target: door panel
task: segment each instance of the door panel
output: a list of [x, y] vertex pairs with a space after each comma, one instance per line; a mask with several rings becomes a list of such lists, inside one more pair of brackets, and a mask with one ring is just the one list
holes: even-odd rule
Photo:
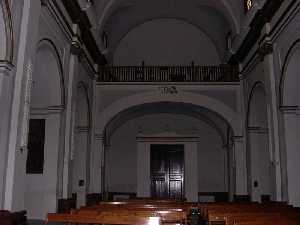
[[151, 190], [153, 198], [161, 198], [182, 199], [184, 195], [184, 159], [184, 145], [151, 145]]

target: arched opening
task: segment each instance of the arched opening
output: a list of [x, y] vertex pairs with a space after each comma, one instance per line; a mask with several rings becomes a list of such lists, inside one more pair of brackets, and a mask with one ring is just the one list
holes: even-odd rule
[[44, 219], [46, 212], [56, 212], [57, 198], [59, 158], [61, 152], [60, 148], [63, 135], [61, 134], [62, 118], [62, 112], [64, 108], [64, 91], [61, 65], [59, 56], [54, 45], [49, 40], [41, 40], [37, 48], [36, 57], [32, 77], [32, 82], [31, 93], [29, 124], [28, 147], [28, 152], [26, 165], [25, 190], [24, 205], [28, 213], [28, 217], [34, 219]]
[[289, 203], [296, 206], [300, 206], [300, 195], [299, 191], [300, 187], [299, 175], [298, 172], [300, 169], [300, 153], [299, 149], [300, 143], [299, 135], [300, 131], [300, 125], [299, 108], [300, 104], [299, 93], [299, 89], [298, 85], [300, 81], [299, 71], [300, 49], [299, 40], [292, 45], [286, 58], [282, 77], [280, 87], [280, 100], [283, 118], [284, 132], [284, 138], [286, 154], [287, 172], [287, 177], [288, 195]]
[[252, 201], [261, 201], [262, 196], [267, 196], [271, 199], [274, 199], [274, 193], [275, 193], [272, 189], [273, 180], [271, 155], [269, 151], [269, 138], [268, 131], [269, 133], [268, 116], [268, 107], [267, 103], [266, 94], [263, 84], [258, 82], [254, 86], [251, 92], [248, 105], [247, 126], [247, 157], [248, 179], [248, 190], [251, 195]]
[[73, 152], [71, 157], [72, 163], [72, 193], [76, 194], [78, 207], [82, 206], [86, 204], [86, 195], [88, 190], [89, 184], [90, 160], [90, 143], [89, 139], [90, 133], [90, 108], [89, 101], [88, 92], [87, 88], [83, 82], [80, 82], [77, 88], [77, 96], [76, 94], [74, 117], [75, 117], [74, 124], [74, 133], [72, 147]]
[[[115, 194], [128, 196], [133, 195], [140, 197], [153, 197], [150, 185], [154, 178], [146, 175], [151, 173], [151, 146], [156, 145], [170, 146], [171, 145], [182, 145], [184, 153], [183, 167], [184, 171], [182, 184], [183, 196], [190, 201], [198, 201], [198, 193], [201, 201], [214, 200], [213, 193], [225, 196], [229, 199], [229, 193], [233, 193], [232, 182], [233, 180], [230, 165], [232, 165], [232, 155], [228, 136], [233, 134], [231, 127], [220, 115], [205, 108], [186, 103], [164, 102], [154, 102], [152, 103], [142, 104], [127, 108], [114, 116], [105, 126], [105, 157], [104, 162], [105, 168], [105, 175], [102, 183], [104, 192], [110, 197]], [[209, 192], [211, 196], [206, 195]]]

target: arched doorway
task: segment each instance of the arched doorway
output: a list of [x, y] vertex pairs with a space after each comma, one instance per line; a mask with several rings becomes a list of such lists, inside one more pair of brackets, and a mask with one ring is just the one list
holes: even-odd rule
[[[198, 193], [228, 193], [233, 193], [232, 184], [230, 184], [234, 179], [228, 179], [233, 176], [230, 165], [232, 165], [232, 150], [229, 146], [227, 137], [233, 133], [229, 124], [220, 115], [205, 108], [186, 103], [162, 102], [155, 102], [153, 103], [141, 104], [122, 111], [116, 115], [106, 124], [105, 131], [106, 148], [105, 149], [105, 177], [103, 189], [110, 194], [126, 194], [131, 195], [138, 194], [139, 197], [150, 197], [150, 185], [149, 176], [144, 176], [148, 184], [141, 187], [141, 179], [142, 164], [150, 170], [150, 157], [143, 157], [151, 153], [147, 149], [151, 144], [168, 145], [176, 144], [180, 145], [184, 145], [184, 157], [191, 162], [185, 164], [184, 184], [188, 191], [189, 195], [185, 195], [189, 201], [198, 201]], [[146, 148], [140, 148], [141, 142], [136, 140], [141, 139], [143, 135], [147, 140], [152, 135], [151, 140], [155, 136], [160, 140], [156, 143], [152, 142]], [[166, 133], [173, 134], [172, 138], [163, 136], [157, 137], [159, 133]], [[140, 151], [145, 151], [142, 155], [142, 161]], [[193, 164], [190, 159], [195, 159]], [[228, 134], [228, 127], [230, 127], [230, 131]]]
[[46, 212], [56, 212], [57, 198], [59, 158], [61, 153], [62, 129], [62, 114], [64, 107], [64, 89], [61, 64], [59, 55], [51, 41], [47, 40], [43, 40], [38, 43], [32, 78], [32, 81], [30, 106], [28, 144], [28, 150], [26, 166], [25, 185], [24, 205], [28, 213], [28, 217], [34, 219], [43, 219]]
[[90, 161], [90, 143], [89, 139], [90, 135], [90, 106], [89, 101], [88, 90], [86, 86], [83, 82], [80, 82], [77, 88], [77, 92], [75, 104], [75, 108], [74, 115], [75, 113], [74, 130], [73, 129], [74, 134], [72, 140], [73, 140], [72, 147], [72, 157], [71, 155], [72, 163], [72, 193], [76, 194], [77, 198], [77, 205], [78, 207], [82, 206], [86, 204], [86, 196], [88, 189], [89, 185]]
[[274, 197], [272, 187], [273, 182], [272, 167], [271, 155], [269, 151], [269, 138], [268, 131], [269, 133], [268, 116], [268, 108], [266, 94], [264, 87], [262, 83], [258, 82], [253, 87], [250, 96], [248, 105], [247, 126], [247, 135], [248, 149], [247, 153], [248, 181], [248, 186], [249, 192], [253, 201], [260, 201], [262, 196], [268, 196], [273, 199]]
[[280, 105], [282, 112], [283, 119], [285, 151], [286, 151], [287, 175], [288, 197], [289, 203], [296, 206], [300, 206], [300, 195], [299, 191], [300, 187], [299, 173], [300, 169], [300, 150], [299, 152], [300, 142], [299, 136], [300, 130], [300, 124], [299, 109], [300, 105], [299, 92], [299, 87], [298, 85], [300, 81], [299, 71], [300, 49], [299, 40], [293, 44], [288, 53], [285, 61], [280, 87]]

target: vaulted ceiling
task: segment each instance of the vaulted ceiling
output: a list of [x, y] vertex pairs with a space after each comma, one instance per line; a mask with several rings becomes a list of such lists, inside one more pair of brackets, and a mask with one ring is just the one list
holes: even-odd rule
[[[100, 38], [103, 32], [107, 33], [109, 44], [109, 51], [113, 51], [124, 36], [136, 27], [148, 21], [156, 19], [167, 18], [179, 19], [192, 24], [197, 27], [209, 37], [215, 45], [219, 53], [224, 54], [226, 50], [226, 37], [229, 33], [233, 36], [239, 32], [241, 25], [242, 16], [244, 15], [243, 0], [159, 0], [92, 0], [94, 18], [97, 25], [97, 32]], [[78, 0], [81, 2], [88, 2], [91, 0]]]

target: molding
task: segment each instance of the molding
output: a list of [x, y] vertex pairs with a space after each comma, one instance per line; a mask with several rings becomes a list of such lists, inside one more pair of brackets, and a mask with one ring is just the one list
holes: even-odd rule
[[176, 133], [170, 132], [163, 132], [163, 133], [148, 135], [143, 134], [139, 134], [136, 138], [137, 141], [140, 142], [199, 142], [199, 137], [196, 135], [181, 135]]
[[282, 113], [285, 114], [298, 114], [296, 115], [300, 114], [300, 107], [298, 106], [280, 106], [279, 108]]
[[82, 41], [86, 47], [93, 60], [95, 64], [103, 65], [107, 64], [107, 61], [104, 55], [101, 53], [99, 48], [90, 29], [91, 29], [91, 25], [88, 17], [85, 11], [82, 10], [78, 2], [73, 0], [62, 0], [62, 3], [67, 11], [74, 24], [78, 24], [81, 32], [82, 33], [81, 38]]
[[90, 127], [86, 126], [79, 126], [75, 127], [75, 132], [78, 133], [89, 133], [90, 129]]
[[286, 6], [286, 7], [278, 19], [275, 23], [272, 30], [270, 32], [269, 36], [273, 38], [271, 39], [274, 41], [291, 21], [292, 20], [294, 19], [299, 10], [300, 3], [299, 2], [296, 4], [297, 1], [291, 1], [289, 5]]
[[83, 62], [84, 66], [88, 68], [87, 71], [89, 71], [88, 75], [91, 79], [95, 79], [95, 75], [97, 71], [97, 68], [94, 63], [92, 57], [91, 59], [90, 52], [85, 47], [83, 42], [79, 35], [76, 34], [73, 28], [73, 23], [71, 19], [66, 16], [67, 12], [63, 12], [62, 8], [61, 10], [62, 5], [61, 7], [56, 0], [48, 1], [50, 0], [43, 0], [43, 5], [48, 11], [52, 16], [54, 18], [55, 22], [63, 33], [64, 33], [71, 46], [70, 49], [71, 54], [75, 55], [79, 58], [80, 62]]
[[101, 134], [97, 133], [99, 134], [96, 133], [94, 136], [96, 141], [97, 140], [103, 141], [104, 140], [104, 136], [101, 132]]
[[[260, 43], [267, 42], [272, 43], [277, 39], [280, 34], [285, 28], [291, 20], [295, 17], [297, 13], [300, 9], [300, 3], [296, 3], [296, 1], [291, 1], [285, 8], [280, 16], [276, 20], [268, 32], [265, 33], [262, 37], [257, 39], [259, 45], [263, 45]], [[243, 67], [243, 71], [242, 71], [244, 74], [244, 71], [248, 71], [248, 67], [252, 64], [253, 61], [257, 60], [257, 58], [260, 58], [258, 54], [259, 53], [259, 49], [257, 47], [257, 49], [253, 51], [252, 55], [248, 58]], [[255, 43], [254, 41], [253, 45], [254, 47]], [[250, 52], [247, 54], [250, 55]]]
[[260, 60], [263, 61], [266, 55], [272, 54], [274, 49], [273, 48], [273, 44], [269, 42], [265, 42], [263, 43], [259, 46], [258, 53]]
[[13, 75], [11, 73], [12, 69], [13, 71], [14, 65], [12, 64], [10, 63], [12, 62], [0, 60], [0, 76], [1, 74], [7, 76]]
[[232, 141], [235, 143], [243, 143], [244, 141], [244, 136], [232, 136]]
[[265, 24], [271, 21], [283, 2], [283, 0], [268, 0], [263, 7], [263, 8], [258, 10], [255, 16], [250, 25], [250, 29], [246, 37], [235, 55], [234, 55], [229, 59], [229, 63], [232, 64], [236, 64], [243, 61], [246, 57], [252, 48], [259, 39], [261, 35], [261, 32]]
[[64, 110], [65, 109], [64, 106], [48, 106], [50, 107], [42, 108], [31, 108], [30, 110], [30, 114], [33, 115], [43, 115], [58, 114], [62, 113]]
[[264, 134], [268, 134], [269, 130], [268, 128], [261, 127], [249, 126], [248, 128], [247, 126], [247, 131], [250, 133]]

